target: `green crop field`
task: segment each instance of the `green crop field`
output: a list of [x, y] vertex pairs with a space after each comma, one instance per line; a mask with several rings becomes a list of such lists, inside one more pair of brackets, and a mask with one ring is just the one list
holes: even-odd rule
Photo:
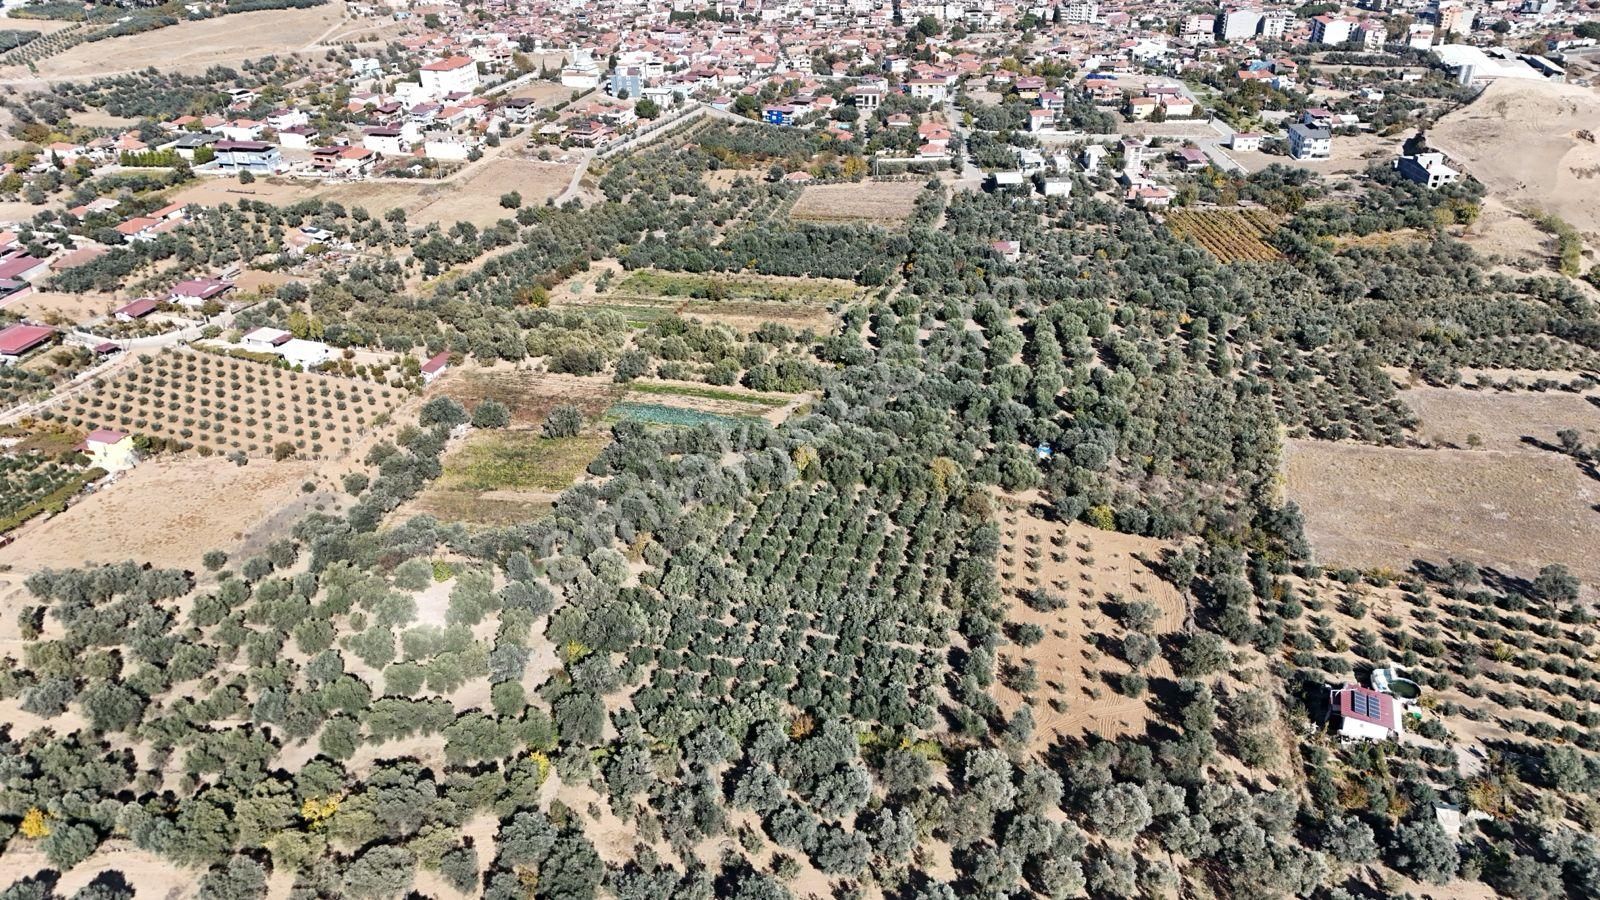
[[605, 415], [610, 419], [639, 422], [644, 424], [680, 427], [690, 427], [703, 424], [715, 423], [734, 425], [740, 421], [756, 418], [752, 416], [732, 416], [654, 403], [620, 402], [612, 406]]
[[477, 434], [455, 455], [447, 459], [441, 485], [446, 490], [482, 491], [507, 490], [557, 492], [570, 486], [588, 463], [610, 439], [604, 434], [585, 434], [567, 438], [543, 438], [532, 432], [504, 432]]
[[748, 275], [673, 273], [642, 269], [631, 272], [623, 281], [607, 292], [616, 296], [675, 297], [716, 301], [727, 300], [748, 300], [796, 303], [826, 303], [847, 301], [858, 295], [861, 290], [852, 283], [833, 279], [793, 278]]

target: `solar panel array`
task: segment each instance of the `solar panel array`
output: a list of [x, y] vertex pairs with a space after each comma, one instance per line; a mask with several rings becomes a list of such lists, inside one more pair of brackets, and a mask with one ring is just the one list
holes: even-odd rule
[[1351, 697], [1351, 708], [1354, 713], [1374, 719], [1381, 718], [1381, 702], [1378, 696], [1352, 692]]

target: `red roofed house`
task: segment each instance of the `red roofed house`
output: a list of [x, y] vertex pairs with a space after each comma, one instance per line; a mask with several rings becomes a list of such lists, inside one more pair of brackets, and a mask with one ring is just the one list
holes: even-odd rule
[[49, 342], [57, 333], [53, 328], [23, 323], [18, 323], [0, 330], [0, 364], [11, 364], [17, 362], [28, 352]]
[[147, 297], [135, 300], [123, 306], [115, 311], [115, 317], [122, 321], [133, 321], [149, 314], [159, 308], [159, 303], [156, 299]]
[[441, 352], [423, 363], [419, 369], [425, 384], [430, 383], [438, 378], [448, 367], [450, 356], [449, 352]]
[[1340, 732], [1341, 737], [1358, 740], [1382, 741], [1400, 736], [1403, 730], [1395, 705], [1395, 699], [1390, 695], [1351, 684], [1347, 684], [1330, 692], [1330, 709], [1339, 715], [1342, 722]]
[[33, 278], [43, 276], [49, 272], [48, 261], [38, 259], [24, 253], [19, 253], [0, 259], [0, 280], [18, 280], [31, 282]]
[[195, 307], [203, 305], [205, 301], [220, 296], [233, 288], [231, 283], [214, 279], [193, 279], [179, 282], [173, 286], [169, 294], [169, 299], [186, 306]]
[[147, 240], [154, 238], [154, 230], [164, 220], [148, 217], [134, 217], [117, 225], [114, 229], [128, 241]]
[[107, 429], [97, 429], [89, 434], [86, 440], [76, 448], [89, 456], [91, 465], [109, 472], [119, 472], [133, 467], [138, 461], [131, 435], [125, 433]]

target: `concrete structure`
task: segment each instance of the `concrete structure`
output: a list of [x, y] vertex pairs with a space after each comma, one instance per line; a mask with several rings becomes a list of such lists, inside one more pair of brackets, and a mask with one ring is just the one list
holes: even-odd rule
[[1443, 154], [1436, 152], [1428, 152], [1410, 156], [1402, 156], [1394, 161], [1394, 168], [1407, 179], [1431, 189], [1454, 183], [1459, 179], [1460, 173], [1448, 165]]
[[1218, 37], [1224, 41], [1236, 41], [1253, 39], [1259, 31], [1263, 17], [1262, 11], [1256, 8], [1227, 9], [1218, 21]]

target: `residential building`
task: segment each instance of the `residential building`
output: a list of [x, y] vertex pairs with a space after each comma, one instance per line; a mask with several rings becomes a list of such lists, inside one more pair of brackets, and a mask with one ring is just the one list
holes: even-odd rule
[[96, 429], [88, 434], [85, 441], [76, 448], [88, 457], [90, 465], [110, 473], [122, 472], [133, 467], [140, 461], [131, 434], [107, 429]]
[[1356, 20], [1339, 16], [1321, 15], [1311, 19], [1311, 43], [1326, 45], [1341, 45], [1351, 40], [1357, 24]]
[[1307, 160], [1326, 159], [1331, 157], [1331, 131], [1326, 128], [1315, 127], [1298, 123], [1288, 127], [1288, 141], [1290, 156], [1298, 160]]
[[468, 56], [453, 56], [424, 64], [419, 71], [422, 91], [431, 97], [443, 97], [455, 94], [469, 94], [477, 90], [481, 84], [477, 62]]
[[444, 373], [448, 368], [450, 360], [450, 355], [447, 350], [434, 356], [422, 364], [420, 368], [420, 373], [425, 384], [430, 384]]
[[1394, 163], [1395, 169], [1407, 179], [1430, 189], [1434, 189], [1457, 182], [1461, 174], [1448, 165], [1443, 154], [1438, 152], [1426, 152], [1410, 156], [1401, 156]]
[[275, 144], [259, 141], [242, 141], [220, 140], [213, 145], [216, 156], [214, 162], [215, 168], [227, 171], [250, 171], [257, 174], [269, 174], [282, 170], [284, 165], [279, 148]]
[[1398, 737], [1403, 731], [1401, 721], [1397, 714], [1395, 700], [1392, 696], [1352, 684], [1347, 684], [1330, 692], [1329, 700], [1330, 712], [1341, 719], [1339, 735], [1345, 739], [1368, 741], [1382, 741]]
[[53, 328], [25, 323], [17, 323], [0, 330], [0, 365], [14, 364], [32, 351], [49, 343], [58, 334]]
[[1264, 15], [1260, 9], [1239, 8], [1226, 10], [1218, 20], [1218, 37], [1222, 40], [1228, 42], [1253, 39], [1257, 35]]

